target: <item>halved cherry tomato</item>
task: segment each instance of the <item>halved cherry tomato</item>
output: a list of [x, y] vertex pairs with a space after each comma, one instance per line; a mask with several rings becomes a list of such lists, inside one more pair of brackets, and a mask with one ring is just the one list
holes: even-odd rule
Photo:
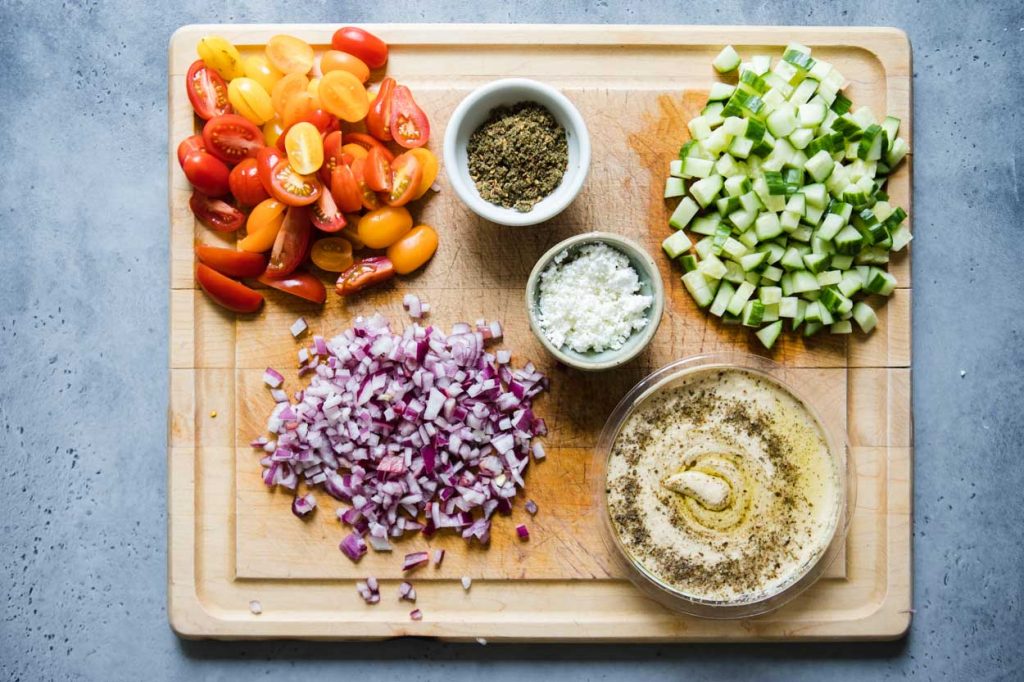
[[402, 206], [414, 198], [419, 188], [422, 175], [420, 159], [409, 151], [398, 156], [391, 165], [391, 177], [390, 188], [384, 202], [393, 207]]
[[229, 172], [229, 186], [232, 194], [243, 206], [255, 206], [269, 197], [259, 178], [256, 159], [251, 158], [244, 159]]
[[403, 147], [412, 148], [420, 147], [426, 144], [430, 135], [430, 127], [429, 122], [425, 114], [416, 103], [409, 88], [402, 86], [396, 86], [391, 102], [391, 109], [390, 132], [396, 142]]
[[428, 191], [435, 181], [439, 172], [439, 162], [436, 156], [430, 151], [425, 148], [421, 147], [410, 150], [406, 153], [414, 156], [419, 159], [422, 171], [419, 186], [413, 196], [413, 200], [420, 198]]
[[356, 56], [345, 52], [334, 50], [328, 50], [322, 56], [320, 62], [320, 68], [321, 74], [325, 74], [335, 70], [344, 70], [350, 72], [364, 84], [369, 78], [370, 74], [369, 67], [360, 59]]
[[262, 131], [264, 135], [265, 143], [269, 146], [276, 146], [281, 138], [284, 131], [284, 127], [280, 119], [276, 116], [262, 126]]
[[183, 160], [181, 166], [186, 177], [196, 190], [210, 196], [221, 196], [229, 192], [229, 169], [224, 163], [212, 155], [204, 151], [190, 152]]
[[281, 116], [282, 121], [286, 127], [294, 125], [296, 123], [304, 120], [315, 111], [322, 106], [315, 96], [308, 92], [303, 91], [294, 94], [285, 104]]
[[202, 60], [197, 60], [190, 67], [186, 76], [186, 89], [189, 100], [196, 114], [204, 120], [231, 112], [231, 107], [228, 97], [228, 88], [221, 76], [212, 69], [207, 67]]
[[315, 109], [300, 118], [294, 123], [283, 131], [281, 138], [278, 139], [277, 146], [281, 151], [285, 151], [284, 143], [287, 136], [288, 131], [295, 125], [302, 122], [308, 122], [315, 126], [321, 135], [329, 134], [329, 133], [340, 130], [340, 122], [336, 117], [320, 109]]
[[336, 167], [343, 162], [342, 139], [342, 135], [341, 131], [333, 131], [324, 136], [323, 140], [324, 160], [318, 174], [321, 180], [325, 185], [330, 186], [331, 182], [331, 175]]
[[226, 114], [209, 119], [203, 128], [203, 138], [207, 151], [228, 164], [235, 164], [247, 157], [255, 156], [256, 152], [264, 146], [264, 140], [261, 130], [246, 118], [236, 114]]
[[310, 217], [314, 226], [323, 231], [331, 233], [336, 232], [344, 228], [346, 224], [346, 220], [343, 214], [339, 209], [330, 191], [323, 190], [315, 203], [310, 206]]
[[384, 207], [370, 212], [363, 215], [358, 224], [358, 233], [360, 238], [369, 248], [378, 249], [388, 247], [403, 237], [412, 227], [412, 218], [408, 210], [403, 207]]
[[360, 200], [364, 208], [371, 211], [380, 208], [382, 204], [379, 197], [367, 184], [364, 175], [364, 167], [366, 159], [354, 159], [350, 167], [359, 192]]
[[299, 174], [308, 175], [314, 173], [322, 166], [324, 158], [323, 141], [319, 132], [313, 124], [301, 121], [290, 127], [285, 136], [285, 143], [287, 155], [290, 164]]
[[196, 267], [196, 280], [207, 295], [218, 304], [230, 310], [241, 313], [251, 313], [259, 309], [264, 300], [261, 294], [246, 286], [220, 273], [208, 266], [201, 263]]
[[392, 262], [398, 274], [407, 274], [414, 271], [426, 263], [434, 254], [438, 245], [438, 237], [436, 231], [428, 225], [423, 224], [415, 227], [387, 249], [387, 256]]
[[246, 222], [247, 236], [238, 242], [238, 247], [244, 251], [260, 253], [267, 251], [272, 248], [285, 216], [286, 205], [274, 199], [266, 199], [255, 207], [249, 215]]
[[243, 68], [245, 76], [256, 81], [265, 89], [267, 93], [271, 93], [275, 84], [285, 75], [271, 64], [265, 55], [254, 55], [243, 59]]
[[270, 95], [261, 84], [254, 80], [246, 77], [232, 79], [228, 86], [228, 98], [235, 111], [258, 126], [263, 124], [274, 117], [274, 112]]
[[353, 265], [342, 273], [337, 280], [336, 287], [337, 292], [343, 296], [351, 295], [375, 284], [391, 279], [395, 274], [394, 266], [387, 257], [376, 256], [363, 259]]
[[351, 167], [347, 164], [341, 163], [331, 173], [330, 191], [339, 209], [344, 212], [352, 212], [359, 211], [362, 207], [361, 191]]
[[389, 141], [393, 139], [390, 131], [391, 109], [393, 91], [396, 83], [393, 78], [385, 77], [382, 81], [368, 113], [366, 119], [366, 126], [369, 133], [380, 141]]
[[211, 197], [197, 190], [190, 197], [189, 205], [192, 212], [199, 221], [209, 228], [219, 232], [233, 232], [240, 228], [245, 222], [245, 215], [235, 207], [222, 200]]
[[379, 148], [375, 147], [369, 151], [368, 155], [364, 162], [363, 171], [366, 183], [369, 188], [375, 191], [382, 192], [386, 192], [390, 190], [391, 182], [391, 171], [389, 160], [384, 157]]
[[386, 64], [388, 57], [388, 47], [386, 43], [376, 36], [362, 29], [355, 27], [344, 27], [339, 29], [333, 34], [331, 44], [334, 49], [356, 56], [371, 68], [380, 68]]
[[240, 251], [203, 244], [197, 244], [195, 251], [199, 261], [225, 275], [235, 277], [257, 277], [264, 272], [266, 265], [266, 259], [262, 254]]
[[347, 122], [356, 122], [365, 118], [369, 109], [369, 98], [365, 88], [358, 78], [347, 71], [341, 70], [335, 70], [324, 75], [321, 79], [318, 92], [321, 103], [324, 109]]
[[227, 81], [244, 75], [244, 71], [241, 56], [238, 50], [231, 42], [220, 36], [204, 36], [197, 45], [197, 52], [201, 60]]
[[368, 154], [367, 148], [355, 143], [345, 143], [342, 147], [342, 152], [353, 159], [360, 158], [365, 159]]
[[286, 105], [296, 94], [306, 91], [309, 82], [305, 75], [294, 73], [285, 75], [274, 85], [271, 92], [272, 104], [279, 117], [283, 118], [283, 113]]
[[390, 163], [394, 158], [394, 154], [388, 148], [375, 138], [365, 134], [352, 132], [345, 134], [346, 143], [353, 143], [362, 147], [368, 151], [378, 147], [384, 156]]
[[269, 194], [272, 194], [273, 176], [274, 170], [277, 165], [284, 157], [283, 151], [279, 151], [276, 147], [264, 147], [258, 151], [256, 155], [258, 174], [259, 179]]
[[282, 159], [273, 167], [270, 183], [270, 196], [290, 206], [306, 206], [316, 201], [322, 191], [322, 187], [316, 175], [304, 175], [297, 172], [290, 164], [287, 159]]
[[310, 256], [314, 264], [321, 269], [330, 272], [342, 272], [353, 265], [352, 245], [348, 240], [340, 237], [328, 237], [316, 241], [313, 245]]
[[296, 272], [284, 278], [276, 279], [265, 276], [260, 277], [258, 281], [266, 285], [315, 303], [324, 303], [326, 299], [326, 288], [319, 279], [307, 272]]
[[311, 70], [314, 62], [314, 50], [309, 44], [296, 37], [285, 35], [274, 35], [268, 41], [265, 48], [266, 57], [277, 69], [286, 74], [298, 73], [305, 74]]
[[359, 251], [367, 248], [358, 235], [358, 221], [361, 216], [357, 215], [347, 215], [348, 225], [338, 235], [350, 242], [354, 251]]
[[284, 220], [275, 240], [264, 276], [276, 279], [282, 278], [290, 274], [299, 266], [306, 256], [312, 233], [312, 225], [309, 219], [309, 210], [304, 207], [293, 207], [287, 210]]
[[307, 91], [314, 99], [317, 109], [321, 109], [323, 107], [319, 97], [319, 86], [321, 78], [317, 77], [311, 79], [307, 87]]
[[196, 134], [188, 137], [181, 141], [177, 149], [177, 157], [180, 165], [183, 165], [186, 157], [193, 153], [206, 152], [203, 140], [201, 135]]

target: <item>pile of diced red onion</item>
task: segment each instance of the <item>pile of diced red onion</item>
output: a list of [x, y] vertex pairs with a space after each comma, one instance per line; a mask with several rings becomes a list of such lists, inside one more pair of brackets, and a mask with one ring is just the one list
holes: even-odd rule
[[[502, 336], [500, 323], [455, 324], [448, 336], [436, 327], [412, 323], [400, 334], [392, 331], [385, 317], [356, 318], [352, 328], [330, 340], [314, 335], [311, 347], [300, 350], [300, 375], [313, 374], [309, 385], [295, 394], [293, 403], [281, 387], [284, 377], [272, 368], [263, 376], [277, 402], [266, 425], [273, 437], [259, 437], [252, 444], [266, 453], [261, 461], [265, 484], [295, 490], [301, 478], [308, 488], [320, 488], [350, 507], [338, 510], [339, 518], [353, 529], [339, 547], [354, 562], [367, 552], [367, 541], [378, 551], [390, 551], [390, 540], [417, 531], [429, 536], [439, 529], [451, 528], [467, 539], [488, 543], [493, 513], [509, 513], [531, 457], [543, 459], [543, 446], [533, 438], [547, 433], [544, 421], [533, 414], [531, 400], [547, 387], [547, 380], [530, 362], [520, 369], [512, 368], [510, 351], [486, 352], [484, 343]], [[295, 513], [310, 511], [316, 500], [309, 499]]]

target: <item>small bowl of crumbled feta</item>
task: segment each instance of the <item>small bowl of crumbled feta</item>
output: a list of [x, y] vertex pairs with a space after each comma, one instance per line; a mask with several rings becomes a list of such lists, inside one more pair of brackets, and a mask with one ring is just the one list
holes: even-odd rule
[[663, 285], [656, 263], [644, 248], [628, 239], [611, 233], [589, 232], [564, 240], [545, 253], [534, 266], [527, 283], [526, 300], [531, 330], [546, 349], [561, 363], [586, 371], [606, 370], [622, 365], [640, 354], [651, 341], [660, 323], [664, 305]]

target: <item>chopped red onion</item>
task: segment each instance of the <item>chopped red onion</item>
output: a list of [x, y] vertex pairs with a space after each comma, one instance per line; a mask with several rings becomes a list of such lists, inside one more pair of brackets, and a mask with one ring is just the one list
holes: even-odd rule
[[527, 512], [532, 515], [536, 515], [538, 511], [538, 507], [536, 503], [531, 499], [526, 502], [525, 507]]
[[464, 590], [468, 591], [472, 584], [472, 579], [466, 575], [461, 578], [461, 583], [464, 589]]
[[534, 459], [539, 461], [545, 459], [546, 455], [543, 445], [538, 441], [533, 442], [532, 450]]
[[423, 315], [424, 312], [422, 303], [419, 297], [413, 294], [406, 294], [403, 298], [403, 306], [412, 319], [420, 319]]
[[260, 601], [256, 600], [250, 600], [249, 605], [250, 611], [255, 615], [260, 615], [262, 612], [262, 606]]
[[[293, 403], [279, 401], [266, 422], [271, 435], [253, 442], [261, 451], [264, 483], [295, 489], [300, 480], [313, 491], [319, 485], [334, 498], [352, 506], [338, 515], [354, 532], [341, 543], [341, 550], [355, 562], [365, 553], [368, 541], [375, 549], [389, 547], [391, 539], [421, 531], [427, 536], [448, 527], [470, 541], [489, 542], [492, 513], [508, 509], [523, 482], [531, 458], [542, 459], [544, 450], [534, 438], [546, 432], [546, 425], [532, 411], [532, 400], [547, 387], [547, 379], [529, 362], [519, 370], [484, 350], [485, 339], [501, 336], [501, 325], [481, 321], [474, 327], [457, 323], [447, 337], [439, 328], [413, 323], [397, 334], [380, 315], [355, 320], [352, 327], [329, 341], [313, 336], [314, 357], [299, 371], [312, 374], [309, 385], [295, 394]], [[276, 390], [285, 378], [269, 367], [263, 379]], [[500, 359], [512, 359], [507, 351]]]
[[374, 604], [379, 603], [380, 599], [378, 580], [374, 577], [369, 577], [364, 581], [358, 581], [355, 586], [358, 594], [368, 604]]
[[404, 571], [410, 571], [426, 564], [429, 560], [429, 553], [424, 551], [407, 554], [404, 558], [402, 569]]
[[299, 317], [290, 327], [290, 331], [293, 337], [297, 338], [299, 336], [308, 329], [308, 325], [303, 317]]
[[436, 549], [433, 553], [433, 565], [439, 567], [444, 559], [445, 554], [445, 550], [441, 549]]
[[410, 616], [411, 620], [416, 621], [421, 621], [423, 616], [422, 611], [417, 608], [410, 612]]
[[306, 516], [316, 508], [316, 499], [312, 493], [308, 493], [305, 495], [297, 496], [293, 499], [292, 506], [292, 511], [296, 516], [301, 518]]
[[415, 589], [412, 584], [404, 580], [399, 587], [399, 596], [400, 600], [406, 600], [411, 602], [415, 602], [417, 597]]
[[522, 540], [529, 540], [529, 532], [527, 527], [524, 523], [519, 525], [517, 525], [515, 529], [518, 537]]

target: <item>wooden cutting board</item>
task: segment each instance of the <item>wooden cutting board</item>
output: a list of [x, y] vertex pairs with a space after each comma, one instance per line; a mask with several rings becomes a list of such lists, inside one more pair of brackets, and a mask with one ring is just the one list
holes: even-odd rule
[[[580, 198], [556, 220], [535, 228], [505, 228], [481, 221], [461, 205], [441, 173], [441, 191], [415, 210], [417, 220], [435, 225], [442, 239], [437, 255], [423, 272], [348, 302], [332, 295], [321, 308], [269, 289], [261, 313], [237, 318], [209, 302], [193, 283], [193, 242], [233, 244], [234, 237], [211, 232], [194, 221], [188, 207], [190, 187], [177, 166], [174, 149], [196, 127], [182, 82], [201, 35], [222, 34], [246, 52], [255, 52], [275, 33], [295, 34], [323, 50], [335, 27], [323, 25], [213, 25], [182, 27], [171, 39], [169, 61], [169, 192], [171, 223], [171, 280], [169, 460], [169, 616], [174, 631], [186, 637], [352, 639], [417, 635], [448, 639], [653, 641], [876, 639], [900, 637], [911, 621], [911, 499], [910, 257], [901, 253], [891, 266], [901, 286], [879, 311], [879, 327], [871, 336], [822, 336], [809, 342], [785, 334], [772, 355], [836, 427], [847, 432], [857, 476], [856, 506], [843, 555], [814, 587], [776, 613], [741, 621], [708, 621], [673, 614], [646, 598], [625, 579], [598, 536], [594, 478], [596, 437], [613, 406], [638, 380], [659, 366], [688, 355], [731, 349], [766, 354], [746, 330], [722, 326], [696, 309], [667, 260], [658, 257], [666, 287], [666, 313], [652, 346], [634, 362], [606, 374], [586, 375], [555, 366], [530, 333], [522, 300], [526, 276], [538, 256], [566, 236], [590, 230], [619, 231], [656, 252], [667, 233], [668, 208], [661, 196], [666, 166], [686, 136], [684, 123], [701, 108], [714, 76], [709, 63], [725, 43], [744, 54], [779, 53], [790, 40], [803, 43], [837, 66], [852, 83], [846, 91], [855, 103], [902, 118], [901, 134], [912, 144], [910, 43], [900, 30], [880, 28], [456, 25], [381, 25], [367, 27], [392, 45], [388, 73], [411, 87], [433, 123], [431, 147], [439, 157], [446, 121], [456, 104], [474, 88], [495, 78], [524, 75], [563, 89], [587, 120], [594, 148], [592, 170]], [[330, 336], [347, 327], [356, 315], [382, 311], [399, 327], [407, 321], [399, 301], [413, 291], [432, 304], [431, 321], [442, 326], [482, 317], [502, 319], [516, 365], [533, 358], [551, 378], [552, 389], [536, 405], [549, 424], [548, 461], [529, 469], [526, 495], [540, 505], [526, 544], [514, 538], [513, 526], [527, 518], [520, 501], [512, 518], [497, 518], [487, 551], [450, 537], [410, 538], [398, 543], [394, 555], [371, 553], [355, 566], [336, 549], [344, 534], [328, 498], [308, 523], [289, 512], [290, 496], [263, 486], [257, 456], [246, 444], [261, 432], [272, 404], [260, 376], [267, 365], [285, 370], [287, 389], [298, 388], [290, 323], [303, 314], [314, 332]], [[425, 567], [413, 575], [424, 620], [412, 623], [409, 603], [396, 600], [402, 554], [429, 547], [448, 549], [442, 568]], [[889, 182], [893, 203], [910, 208], [911, 160]], [[381, 580], [382, 602], [364, 605], [353, 585], [371, 574]], [[469, 593], [459, 583], [463, 574], [475, 579]], [[250, 601], [259, 601], [263, 613], [251, 613]]]

